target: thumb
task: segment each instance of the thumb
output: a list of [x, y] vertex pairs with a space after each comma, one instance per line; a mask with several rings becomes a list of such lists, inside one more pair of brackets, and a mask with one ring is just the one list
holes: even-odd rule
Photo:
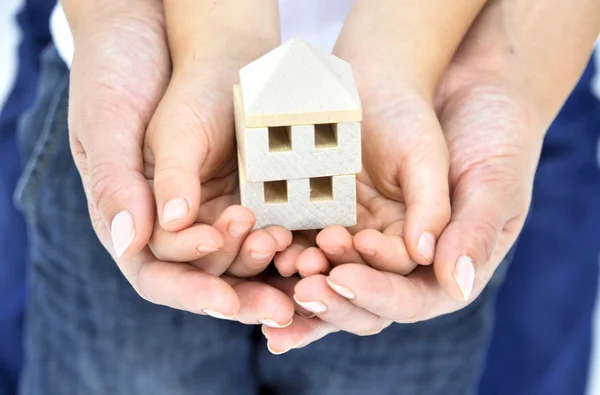
[[472, 173], [480, 172], [480, 174], [465, 174], [454, 190], [451, 221], [440, 237], [437, 247], [434, 265], [435, 274], [440, 284], [449, 296], [458, 301], [468, 301], [472, 296], [476, 296], [489, 280], [495, 269], [515, 241], [524, 221], [526, 209], [522, 209], [516, 197], [522, 195], [514, 188], [516, 184], [490, 174], [494, 171], [475, 169]]
[[[125, 31], [103, 28], [96, 29], [103, 34], [81, 33], [76, 37], [77, 44], [71, 71], [69, 122], [70, 139], [77, 166], [83, 181], [89, 204], [110, 231], [112, 246], [107, 239], [102, 242], [118, 258], [125, 255], [130, 257], [138, 253], [146, 246], [154, 227], [154, 206], [151, 189], [144, 175], [142, 148], [143, 138], [150, 116], [156, 107], [165, 87], [169, 69], [168, 54], [164, 37], [145, 23], [139, 15], [154, 16], [157, 10], [140, 4], [135, 17], [123, 16], [119, 20], [130, 28]], [[111, 27], [111, 20], [101, 22]], [[140, 46], [140, 42], [152, 44], [144, 47]], [[138, 65], [136, 69], [128, 68], [130, 64]]]
[[[429, 104], [420, 97], [412, 97], [390, 106], [391, 110], [385, 111], [376, 111], [371, 117], [368, 107], [365, 112], [365, 119], [370, 130], [364, 131], [369, 140], [363, 142], [365, 166], [380, 191], [390, 199], [397, 200], [400, 195], [406, 204], [406, 216], [404, 226], [404, 235], [407, 249], [413, 261], [423, 265], [433, 263], [436, 241], [449, 221], [450, 215], [450, 204], [448, 180], [449, 158], [445, 139], [435, 113]], [[390, 158], [394, 166], [380, 158]]]
[[[91, 205], [100, 215], [104, 223], [109, 227], [113, 253], [118, 259], [126, 254], [130, 256], [140, 252], [148, 243], [154, 227], [154, 203], [151, 188], [143, 174], [143, 165], [139, 133], [117, 124], [115, 118], [109, 116], [105, 117], [100, 116], [97, 123], [84, 127], [87, 133], [78, 140], [87, 157], [85, 166], [78, 166], [83, 173], [82, 178], [87, 184], [85, 188]], [[122, 102], [123, 116], [126, 116], [127, 104]], [[74, 130], [80, 129], [74, 126]]]
[[201, 182], [210, 180], [229, 163], [228, 159], [234, 158], [233, 114], [231, 92], [232, 83], [207, 82], [206, 72], [199, 75], [193, 70], [176, 72], [168, 89], [151, 121], [146, 138], [146, 147], [154, 163], [154, 190], [158, 215], [161, 227], [170, 231], [178, 231], [192, 224], [196, 221], [202, 200], [210, 198], [210, 193], [204, 193], [201, 197]]

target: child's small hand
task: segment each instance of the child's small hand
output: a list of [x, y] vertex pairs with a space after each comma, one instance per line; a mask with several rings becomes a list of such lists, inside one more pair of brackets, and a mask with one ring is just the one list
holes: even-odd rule
[[292, 242], [292, 233], [278, 225], [252, 231], [255, 221], [255, 217], [249, 209], [237, 205], [226, 208], [210, 226], [205, 224], [210, 218], [198, 218], [197, 223], [183, 230], [175, 232], [167, 231], [157, 224], [150, 242], [150, 246], [153, 252], [159, 259], [176, 262], [187, 262], [212, 275], [219, 276], [225, 273], [238, 278], [245, 278], [257, 275], [265, 269], [278, 251], [284, 251]]

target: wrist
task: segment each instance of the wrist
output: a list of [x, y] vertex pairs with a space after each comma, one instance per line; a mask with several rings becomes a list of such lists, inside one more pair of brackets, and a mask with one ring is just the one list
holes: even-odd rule
[[184, 69], [199, 64], [223, 60], [237, 62], [240, 67], [259, 57], [280, 44], [280, 31], [278, 5], [276, 0], [228, 0], [217, 2], [210, 0], [166, 0], [164, 4], [168, 41], [174, 70]]

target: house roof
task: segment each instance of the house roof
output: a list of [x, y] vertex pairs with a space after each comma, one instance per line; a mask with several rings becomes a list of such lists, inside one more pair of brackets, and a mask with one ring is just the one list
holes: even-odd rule
[[361, 104], [350, 65], [341, 59], [299, 39], [293, 39], [246, 66], [240, 70], [240, 81], [245, 117], [246, 127], [258, 127], [361, 121], [362, 117]]

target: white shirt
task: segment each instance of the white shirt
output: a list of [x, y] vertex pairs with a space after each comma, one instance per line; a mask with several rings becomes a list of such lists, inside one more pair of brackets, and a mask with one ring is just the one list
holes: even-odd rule
[[[283, 42], [294, 37], [299, 37], [327, 51], [331, 51], [353, 3], [353, 0], [279, 0]], [[50, 24], [55, 45], [59, 53], [66, 63], [70, 66], [74, 51], [71, 33], [65, 16], [61, 6], [57, 5], [52, 14]]]

